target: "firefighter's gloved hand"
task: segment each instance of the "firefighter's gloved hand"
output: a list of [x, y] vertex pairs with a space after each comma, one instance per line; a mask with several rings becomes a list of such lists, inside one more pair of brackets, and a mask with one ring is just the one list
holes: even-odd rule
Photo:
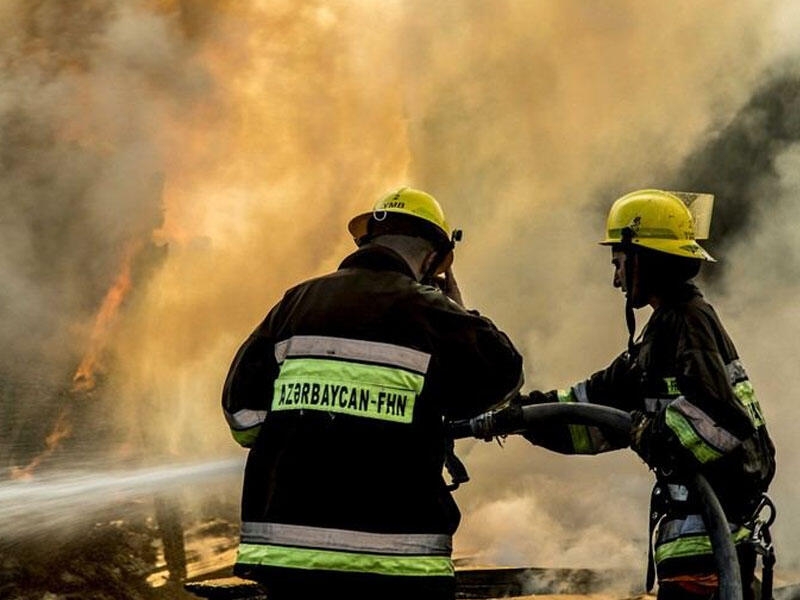
[[[536, 389], [525, 394], [520, 394], [515, 400], [521, 407], [548, 403], [557, 402], [557, 392], [543, 392]], [[534, 445], [545, 445], [548, 435], [553, 429], [552, 425], [544, 422], [529, 424], [527, 430], [522, 434], [524, 438]]]
[[631, 412], [630, 446], [649, 466], [654, 466], [655, 455], [653, 445], [653, 423], [654, 419], [641, 411], [636, 410]]
[[465, 308], [464, 301], [460, 289], [453, 273], [452, 267], [448, 267], [444, 274], [444, 285], [442, 289], [446, 296], [463, 308]]
[[664, 474], [696, 468], [695, 460], [693, 456], [685, 450], [670, 429], [665, 425], [663, 411], [657, 415], [649, 416], [641, 411], [631, 411], [630, 446], [644, 461], [650, 468]]

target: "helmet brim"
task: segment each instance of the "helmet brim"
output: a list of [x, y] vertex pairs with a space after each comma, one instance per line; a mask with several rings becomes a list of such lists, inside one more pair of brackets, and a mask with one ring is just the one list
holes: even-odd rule
[[348, 230], [356, 242], [360, 239], [367, 235], [367, 225], [373, 213], [369, 212], [360, 214], [351, 219], [348, 224]]
[[[718, 262], [709, 253], [694, 240], [672, 240], [640, 238], [632, 238], [631, 243], [637, 246], [677, 256], [702, 260], [709, 262]], [[607, 238], [598, 244], [608, 246], [624, 243], [620, 239]]]

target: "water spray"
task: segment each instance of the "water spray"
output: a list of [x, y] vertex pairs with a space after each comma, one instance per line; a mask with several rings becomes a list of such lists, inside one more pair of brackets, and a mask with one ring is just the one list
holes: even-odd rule
[[155, 494], [180, 491], [200, 484], [204, 485], [241, 475], [244, 467], [242, 458], [192, 463], [171, 464], [127, 470], [112, 470], [100, 471], [86, 470], [60, 471], [56, 473], [39, 472], [34, 479], [13, 479], [0, 482], [0, 530], [4, 539], [9, 540], [70, 526], [123, 504], [150, 499]]

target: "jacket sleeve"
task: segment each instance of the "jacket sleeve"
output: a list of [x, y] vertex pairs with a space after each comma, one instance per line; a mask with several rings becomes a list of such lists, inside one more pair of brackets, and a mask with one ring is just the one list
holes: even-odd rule
[[257, 438], [270, 406], [273, 393], [273, 385], [278, 373], [273, 341], [266, 335], [263, 324], [249, 336], [237, 351], [230, 368], [223, 388], [222, 399], [223, 412], [234, 439], [243, 447], [251, 447]]
[[517, 394], [523, 383], [522, 357], [506, 334], [495, 326], [492, 321], [473, 310], [467, 311], [437, 292], [433, 292], [438, 298], [429, 303], [427, 319], [434, 331], [432, 336], [439, 340], [436, 360], [445, 376], [434, 384], [440, 386], [435, 395], [444, 401], [443, 410], [447, 418], [456, 419], [468, 418], [500, 405], [509, 400]]
[[[522, 405], [545, 402], [577, 402], [597, 404], [625, 410], [629, 410], [637, 391], [640, 378], [638, 369], [627, 353], [622, 353], [606, 369], [596, 372], [587, 379], [577, 383], [565, 390], [552, 390], [543, 394], [535, 392], [522, 397]], [[626, 447], [630, 441], [628, 435], [595, 426], [547, 423], [529, 429], [523, 436], [532, 443], [562, 454], [596, 454]]]
[[700, 464], [710, 463], [731, 452], [754, 433], [756, 424], [748, 414], [747, 402], [757, 407], [749, 381], [740, 382], [737, 390], [734, 386], [736, 360], [727, 366], [718, 347], [718, 336], [714, 328], [715, 322], [700, 312], [690, 312], [676, 322], [677, 335], [676, 360], [676, 381], [680, 395], [657, 416], [653, 423], [653, 435], [663, 437], [663, 443], [675, 445], [679, 455]]

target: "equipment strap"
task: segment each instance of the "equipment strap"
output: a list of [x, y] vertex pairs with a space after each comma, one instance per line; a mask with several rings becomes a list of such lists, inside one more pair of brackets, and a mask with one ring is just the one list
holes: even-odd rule
[[[776, 509], [774, 504], [767, 494], [763, 494], [748, 524], [752, 531], [750, 541], [756, 553], [762, 557], [761, 597], [771, 600], [773, 588], [773, 570], [776, 559], [770, 528], [776, 517]], [[766, 508], [768, 512], [766, 517], [762, 516]]]
[[625, 313], [626, 325], [628, 332], [628, 350], [629, 354], [633, 355], [634, 339], [636, 324], [632, 299], [633, 289], [634, 261], [634, 256], [632, 240], [633, 232], [630, 227], [622, 228], [621, 236], [622, 246], [625, 256], [625, 274], [626, 296]]
[[663, 492], [657, 484], [651, 492], [649, 519], [648, 550], [646, 581], [645, 591], [649, 592], [654, 588], [656, 574], [655, 565], [654, 534], [658, 524], [665, 514], [664, 505], [664, 498], [660, 497]]
[[455, 446], [454, 439], [448, 438], [445, 443], [445, 467], [451, 478], [451, 483], [446, 486], [449, 491], [454, 491], [463, 483], [468, 482], [470, 478], [465, 466], [455, 453], [454, 446]]

